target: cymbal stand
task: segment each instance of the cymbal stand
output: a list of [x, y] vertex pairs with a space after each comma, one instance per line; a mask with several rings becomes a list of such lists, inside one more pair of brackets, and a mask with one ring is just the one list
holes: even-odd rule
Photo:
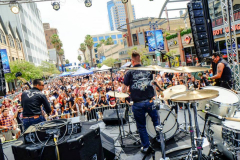
[[[220, 154], [217, 148], [216, 148], [217, 146], [214, 141], [213, 134], [214, 136], [214, 132], [211, 128], [211, 125], [215, 123], [211, 122], [211, 120], [208, 120], [209, 115], [207, 113], [205, 116], [205, 119], [203, 131], [201, 136], [204, 137], [206, 137], [208, 140], [210, 144], [210, 151], [208, 155], [209, 160], [210, 159], [214, 159], [217, 155], [221, 155]], [[206, 128], [207, 126], [207, 130], [206, 132]], [[204, 133], [207, 132], [207, 134]]]
[[[162, 156], [163, 157], [159, 160], [170, 160], [168, 159], [170, 158], [166, 157], [165, 148], [165, 141], [163, 131], [163, 124], [161, 123], [161, 119], [159, 113], [160, 112], [156, 112], [158, 113], [159, 120], [159, 124], [160, 125], [156, 126], [156, 130], [159, 134], [160, 138], [160, 144]], [[157, 96], [156, 91], [156, 87], [154, 84], [153, 86], [156, 99], [157, 102], [160, 101]], [[153, 106], [154, 108], [152, 109], [155, 109], [155, 105]], [[160, 105], [159, 103], [159, 107], [161, 107]]]
[[165, 125], [165, 123], [167, 120], [169, 116], [175, 108], [176, 116], [176, 118], [175, 119], [178, 124], [177, 116], [178, 112], [178, 106], [174, 103], [170, 105], [171, 108], [170, 109], [167, 116], [166, 117], [163, 121], [162, 124]]
[[[198, 160], [201, 160], [202, 156], [202, 149], [203, 139], [200, 135], [200, 131], [197, 118], [198, 114], [197, 113], [197, 109], [195, 105], [193, 106], [194, 116], [195, 123], [196, 133], [197, 138], [195, 139], [194, 136], [194, 128], [192, 122], [192, 118], [190, 108], [191, 104], [189, 101], [188, 106], [189, 119], [190, 127], [190, 131], [191, 143], [192, 147], [188, 155], [188, 158], [192, 159], [193, 158], [198, 158]], [[195, 145], [195, 140], [196, 140], [196, 141], [197, 149]]]

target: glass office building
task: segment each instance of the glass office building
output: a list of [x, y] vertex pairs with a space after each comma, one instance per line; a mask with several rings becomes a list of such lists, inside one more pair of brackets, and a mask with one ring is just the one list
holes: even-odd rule
[[[122, 28], [126, 28], [126, 16], [125, 9], [124, 5], [121, 0], [112, 0], [108, 2], [107, 3], [108, 14], [110, 29], [111, 31], [118, 30], [116, 29], [120, 27]], [[132, 5], [132, 13], [128, 13], [131, 14], [133, 14], [134, 21], [136, 19], [134, 5]], [[124, 27], [121, 27], [122, 26]]]
[[50, 60], [49, 59], [48, 53], [43, 26], [41, 17], [40, 12], [37, 7], [36, 3], [25, 3], [23, 4], [19, 4], [20, 10], [19, 14], [15, 14], [10, 11], [10, 7], [7, 5], [0, 5], [0, 15], [4, 23], [6, 23], [10, 22], [13, 29], [17, 28], [19, 32], [19, 34], [21, 38], [25, 56], [25, 60], [33, 63], [36, 65], [40, 65], [42, 61]]

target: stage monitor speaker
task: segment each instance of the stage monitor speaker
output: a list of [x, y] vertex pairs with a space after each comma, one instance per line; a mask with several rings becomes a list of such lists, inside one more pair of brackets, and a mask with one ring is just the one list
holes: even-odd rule
[[[103, 160], [104, 158], [102, 145], [100, 135], [100, 129], [99, 127], [95, 129], [90, 129], [89, 126], [82, 126], [82, 132], [78, 134], [73, 135], [70, 137], [66, 136], [65, 138], [67, 141], [59, 144], [58, 146], [60, 157], [61, 160], [68, 160], [72, 159], [81, 160]], [[12, 148], [15, 160], [55, 160], [56, 158], [55, 150], [56, 150], [54, 145], [52, 146], [46, 146], [43, 151], [42, 156], [41, 153], [43, 148], [38, 141], [37, 145], [33, 144], [29, 144], [13, 145]]]
[[115, 150], [114, 141], [113, 139], [102, 132], [101, 133], [101, 138], [102, 144], [104, 155], [104, 159], [107, 160], [114, 160], [115, 156]]
[[116, 109], [105, 110], [103, 113], [103, 122], [107, 125], [114, 125], [119, 124], [120, 121], [121, 123], [121, 117], [122, 115], [123, 123], [125, 124], [127, 120], [128, 116], [127, 115], [126, 109], [125, 108], [121, 108], [120, 110], [119, 108], [119, 121], [118, 123], [118, 118]]

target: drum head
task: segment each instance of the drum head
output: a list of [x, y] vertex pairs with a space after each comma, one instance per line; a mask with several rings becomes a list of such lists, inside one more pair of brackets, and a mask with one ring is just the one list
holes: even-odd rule
[[239, 130], [240, 132], [240, 122], [230, 121], [226, 121], [222, 122], [224, 124], [222, 125], [228, 128], [234, 129], [235, 130]]
[[218, 102], [227, 104], [231, 104], [238, 103], [240, 100], [239, 96], [233, 92], [231, 90], [220, 87], [214, 86], [209, 86], [202, 88], [205, 89], [211, 89], [219, 91], [219, 96], [211, 100]]
[[[165, 125], [163, 127], [163, 131], [165, 138], [165, 140], [167, 140], [173, 137], [175, 134], [178, 128], [178, 125], [176, 121], [176, 116], [172, 113], [171, 112], [167, 120], [165, 121]], [[155, 126], [154, 128], [153, 123], [151, 118], [148, 114], [146, 117], [146, 128], [148, 133], [150, 137], [154, 138], [156, 135]], [[169, 112], [169, 110], [164, 109], [160, 109], [159, 111], [158, 109], [159, 116], [160, 114], [161, 122], [163, 122], [163, 121], [167, 116]]]

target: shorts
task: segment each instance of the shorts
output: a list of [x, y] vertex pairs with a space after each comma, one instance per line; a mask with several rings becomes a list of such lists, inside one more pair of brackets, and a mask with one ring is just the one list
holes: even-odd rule
[[69, 111], [65, 111], [62, 113], [66, 114], [70, 114], [70, 112]]
[[13, 139], [12, 134], [16, 134], [20, 132], [20, 129], [19, 128], [15, 128], [17, 129], [15, 130], [11, 129], [13, 130], [9, 130], [6, 132], [2, 132], [2, 134], [5, 138], [6, 141], [12, 140]]

